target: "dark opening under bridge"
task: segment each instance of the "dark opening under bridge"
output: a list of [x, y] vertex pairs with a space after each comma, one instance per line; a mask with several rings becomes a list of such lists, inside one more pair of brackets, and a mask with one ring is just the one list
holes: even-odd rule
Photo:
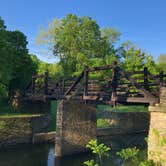
[[[86, 102], [99, 102], [114, 105], [117, 103], [136, 103], [149, 104], [153, 105], [159, 102], [159, 92], [161, 87], [166, 85], [166, 80], [165, 82], [166, 75], [162, 71], [157, 75], [152, 75], [148, 70], [148, 68], [143, 68], [145, 69], [141, 71], [130, 72], [126, 72], [122, 70], [118, 67], [116, 63], [113, 65], [95, 67], [91, 68], [85, 67], [81, 74], [77, 77], [67, 78], [59, 80], [54, 80], [50, 78], [48, 72], [42, 75], [33, 75], [32, 80], [25, 89], [24, 94], [24, 100], [37, 100], [41, 101], [52, 100], [69, 99], [82, 100]], [[110, 79], [93, 79], [90, 77], [91, 73], [98, 72], [103, 70], [111, 72]]]

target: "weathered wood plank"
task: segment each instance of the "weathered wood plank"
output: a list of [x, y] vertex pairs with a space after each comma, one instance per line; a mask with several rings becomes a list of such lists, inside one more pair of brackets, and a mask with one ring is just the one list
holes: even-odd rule
[[84, 75], [84, 70], [81, 74], [69, 88], [65, 93], [64, 96], [65, 94], [65, 96], [69, 94], [72, 90], [80, 81], [83, 77]]
[[105, 70], [112, 69], [112, 65], [106, 65], [108, 66], [104, 66], [94, 67], [89, 69], [89, 72], [92, 72], [100, 70]]

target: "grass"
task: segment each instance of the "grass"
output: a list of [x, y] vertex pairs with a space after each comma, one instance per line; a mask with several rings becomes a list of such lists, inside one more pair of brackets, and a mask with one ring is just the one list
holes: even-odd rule
[[[97, 115], [97, 126], [98, 128], [102, 128], [109, 127], [109, 125], [102, 116], [102, 112], [105, 110], [116, 111], [131, 112], [137, 111], [141, 112], [142, 111], [146, 111], [149, 109], [146, 107], [138, 105], [128, 106], [121, 105], [123, 106], [118, 106], [115, 108], [112, 107], [108, 105], [98, 105], [97, 110], [98, 108]], [[51, 104], [51, 112], [53, 117], [53, 121], [51, 126], [50, 127], [49, 131], [55, 131], [56, 129], [56, 121], [57, 105], [57, 101], [52, 101]]]
[[20, 118], [18, 117], [22, 118], [25, 117], [23, 118], [30, 117], [37, 117], [42, 115], [40, 114], [0, 114], [0, 118]]
[[124, 105], [116, 106], [114, 109], [112, 106], [108, 105], [98, 105], [97, 108], [97, 127], [100, 128], [104, 128], [109, 127], [109, 125], [102, 116], [102, 113], [104, 110], [116, 112], [141, 112], [148, 111], [148, 107], [147, 107], [140, 105]]
[[1, 99], [0, 104], [0, 117], [4, 117], [2, 118], [7, 117], [25, 117], [34, 116], [38, 116], [41, 114], [36, 114], [22, 113], [16, 110], [11, 106], [9, 106], [11, 105], [7, 103], [9, 102], [3, 101]]
[[122, 105], [116, 106], [114, 109], [112, 106], [106, 105], [98, 105], [98, 111], [108, 110], [112, 111], [116, 111], [129, 112], [139, 112], [148, 111], [148, 107], [147, 107], [140, 105]]

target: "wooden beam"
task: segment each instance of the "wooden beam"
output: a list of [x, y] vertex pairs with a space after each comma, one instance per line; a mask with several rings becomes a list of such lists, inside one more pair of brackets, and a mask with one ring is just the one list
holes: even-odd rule
[[117, 102], [122, 102], [137, 103], [149, 103], [153, 102], [158, 103], [158, 98], [151, 98], [137, 97], [133, 98], [135, 97], [129, 97], [127, 98], [123, 97], [119, 97], [118, 95], [117, 100]]
[[48, 79], [49, 75], [48, 77], [48, 71], [45, 72], [44, 83], [44, 94], [47, 95], [48, 93]]
[[80, 81], [82, 79], [84, 75], [84, 70], [81, 74], [73, 83], [65, 93], [64, 96], [68, 95], [73, 89]]
[[163, 85], [164, 72], [162, 70], [159, 74], [159, 77], [160, 87], [164, 86]]
[[144, 87], [147, 91], [149, 89], [148, 82], [148, 70], [146, 66], [144, 69]]
[[43, 75], [33, 75], [32, 78], [44, 78], [45, 76], [45, 74], [41, 74]]
[[90, 72], [94, 72], [100, 70], [106, 70], [114, 68], [111, 66], [113, 65], [105, 65], [107, 66], [102, 66], [90, 68], [89, 71]]
[[87, 96], [88, 94], [88, 73], [89, 75], [88, 67], [85, 67], [84, 72], [84, 84], [83, 82], [84, 89], [83, 87], [84, 90], [83, 95]]
[[98, 98], [98, 96], [92, 96], [88, 95], [90, 96], [83, 96], [83, 100], [97, 100]]

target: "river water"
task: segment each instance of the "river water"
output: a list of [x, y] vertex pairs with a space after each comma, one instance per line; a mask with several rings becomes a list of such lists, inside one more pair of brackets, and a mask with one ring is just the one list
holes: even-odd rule
[[54, 157], [54, 144], [40, 144], [38, 145], [30, 145], [14, 146], [9, 148], [1, 149], [0, 152], [0, 166], [78, 166], [80, 165], [81, 166], [82, 162], [87, 160], [91, 158], [90, 154], [84, 154], [71, 156], [60, 159]]
[[[37, 145], [28, 145], [14, 146], [9, 148], [1, 149], [0, 150], [0, 166], [82, 166], [84, 161], [86, 161], [93, 158], [92, 154], [90, 153], [86, 153], [77, 155], [73, 155], [61, 158], [62, 159], [56, 158], [55, 159], [54, 152], [54, 144], [41, 144]], [[106, 160], [104, 166], [119, 166], [121, 165], [121, 161], [117, 156], [112, 153], [110, 158]]]

